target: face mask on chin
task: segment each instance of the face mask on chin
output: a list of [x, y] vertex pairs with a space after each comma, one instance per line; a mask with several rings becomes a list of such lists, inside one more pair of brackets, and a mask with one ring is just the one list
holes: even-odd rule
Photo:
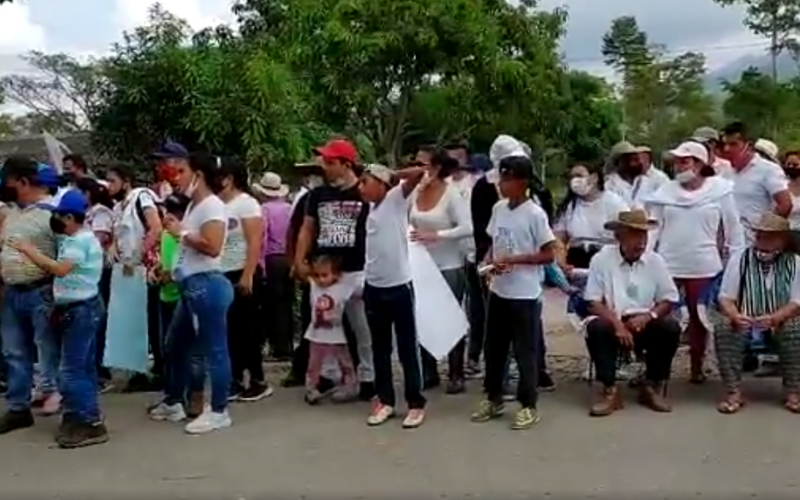
[[762, 263], [770, 263], [774, 262], [777, 258], [780, 252], [778, 251], [766, 251], [755, 249], [755, 256], [758, 261]]
[[695, 180], [697, 176], [696, 172], [692, 170], [688, 170], [677, 173], [675, 176], [675, 179], [679, 184], [684, 185], [688, 184]]
[[583, 177], [576, 177], [570, 180], [570, 189], [578, 196], [583, 197], [587, 195], [591, 192], [591, 185], [587, 179]]

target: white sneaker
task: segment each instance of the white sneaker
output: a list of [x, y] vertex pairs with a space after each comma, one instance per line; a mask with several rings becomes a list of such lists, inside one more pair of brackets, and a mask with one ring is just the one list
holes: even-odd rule
[[209, 409], [211, 408], [206, 408], [202, 414], [194, 420], [188, 423], [185, 428], [185, 431], [190, 434], [205, 434], [213, 431], [230, 427], [233, 424], [227, 410], [220, 412], [214, 412]]
[[187, 417], [182, 404], [178, 403], [171, 405], [161, 402], [150, 410], [149, 413], [150, 418], [157, 421], [179, 422], [185, 420]]
[[382, 424], [394, 416], [394, 409], [390, 406], [382, 404], [375, 398], [371, 412], [367, 420], [368, 426], [377, 426]]

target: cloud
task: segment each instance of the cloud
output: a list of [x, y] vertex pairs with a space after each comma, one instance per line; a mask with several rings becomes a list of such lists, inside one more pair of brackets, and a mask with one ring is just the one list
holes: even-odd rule
[[[187, 21], [192, 28], [196, 30], [225, 23], [230, 24], [233, 20], [233, 16], [230, 10], [230, 2], [226, 0], [163, 0], [159, 2], [165, 10]], [[145, 0], [115, 0], [116, 8], [116, 20], [120, 30], [129, 30], [147, 23], [148, 18], [148, 12], [152, 5], [156, 3]]]
[[46, 37], [44, 28], [32, 21], [28, 6], [19, 2], [0, 4], [0, 54], [12, 54], [32, 50], [41, 50], [45, 48]]
[[651, 42], [665, 46], [669, 54], [693, 50], [705, 53], [710, 67], [716, 67], [738, 58], [745, 54], [760, 50], [767, 43], [749, 34], [742, 23], [744, 13], [741, 7], [722, 8], [712, 0], [671, 0], [663, 2], [635, 0], [603, 0], [601, 9], [598, 0], [542, 0], [540, 6], [549, 9], [562, 6], [569, 12], [567, 33], [562, 43], [562, 49], [565, 53], [567, 61], [573, 66], [584, 68], [597, 68], [603, 65], [601, 52], [602, 38], [609, 28], [613, 19], [622, 16], [635, 16], [641, 29], [647, 32]]

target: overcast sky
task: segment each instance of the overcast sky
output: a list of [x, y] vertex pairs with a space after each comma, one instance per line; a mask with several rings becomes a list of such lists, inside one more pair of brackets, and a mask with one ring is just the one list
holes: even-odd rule
[[[540, 0], [543, 8], [567, 7], [569, 14], [568, 32], [562, 46], [567, 62], [573, 66], [598, 72], [604, 71], [599, 51], [602, 37], [613, 18], [623, 15], [635, 15], [654, 42], [666, 45], [671, 53], [690, 50], [705, 51], [710, 67], [717, 68], [746, 54], [765, 50], [766, 42], [750, 35], [742, 25], [742, 10], [738, 8], [721, 8], [711, 0]], [[16, 55], [29, 50], [73, 53], [80, 55], [100, 55], [108, 51], [112, 43], [119, 40], [121, 31], [141, 24], [146, 18], [149, 0], [16, 0], [11, 4], [0, 5], [0, 74], [24, 70]], [[230, 6], [233, 0], [161, 0], [161, 4], [169, 11], [188, 20], [193, 27], [198, 28], [231, 21]]]

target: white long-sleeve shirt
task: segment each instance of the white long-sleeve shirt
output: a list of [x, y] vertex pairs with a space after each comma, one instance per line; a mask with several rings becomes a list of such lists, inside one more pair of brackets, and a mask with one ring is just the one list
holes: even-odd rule
[[436, 232], [438, 239], [434, 242], [425, 245], [432, 258], [440, 270], [445, 270], [463, 267], [465, 258], [463, 240], [472, 236], [473, 231], [468, 202], [453, 185], [447, 184], [444, 192], [435, 206], [429, 210], [422, 211], [417, 208], [417, 190], [413, 195], [409, 217], [410, 226], [415, 230]]
[[644, 208], [644, 204], [643, 200], [655, 192], [663, 185], [670, 181], [669, 177], [662, 171], [651, 165], [644, 174], [639, 176], [631, 183], [622, 178], [618, 173], [614, 172], [608, 175], [605, 185], [605, 189], [618, 195], [632, 208]]
[[724, 248], [729, 256], [745, 247], [744, 232], [733, 194], [733, 182], [717, 177], [709, 177], [700, 188], [693, 191], [686, 190], [674, 181], [664, 186], [647, 201], [651, 216], [660, 225], [654, 233], [656, 250], [664, 259], [672, 278], [705, 278], [715, 276], [724, 269], [719, 247], [719, 235], [721, 229], [724, 236]]

